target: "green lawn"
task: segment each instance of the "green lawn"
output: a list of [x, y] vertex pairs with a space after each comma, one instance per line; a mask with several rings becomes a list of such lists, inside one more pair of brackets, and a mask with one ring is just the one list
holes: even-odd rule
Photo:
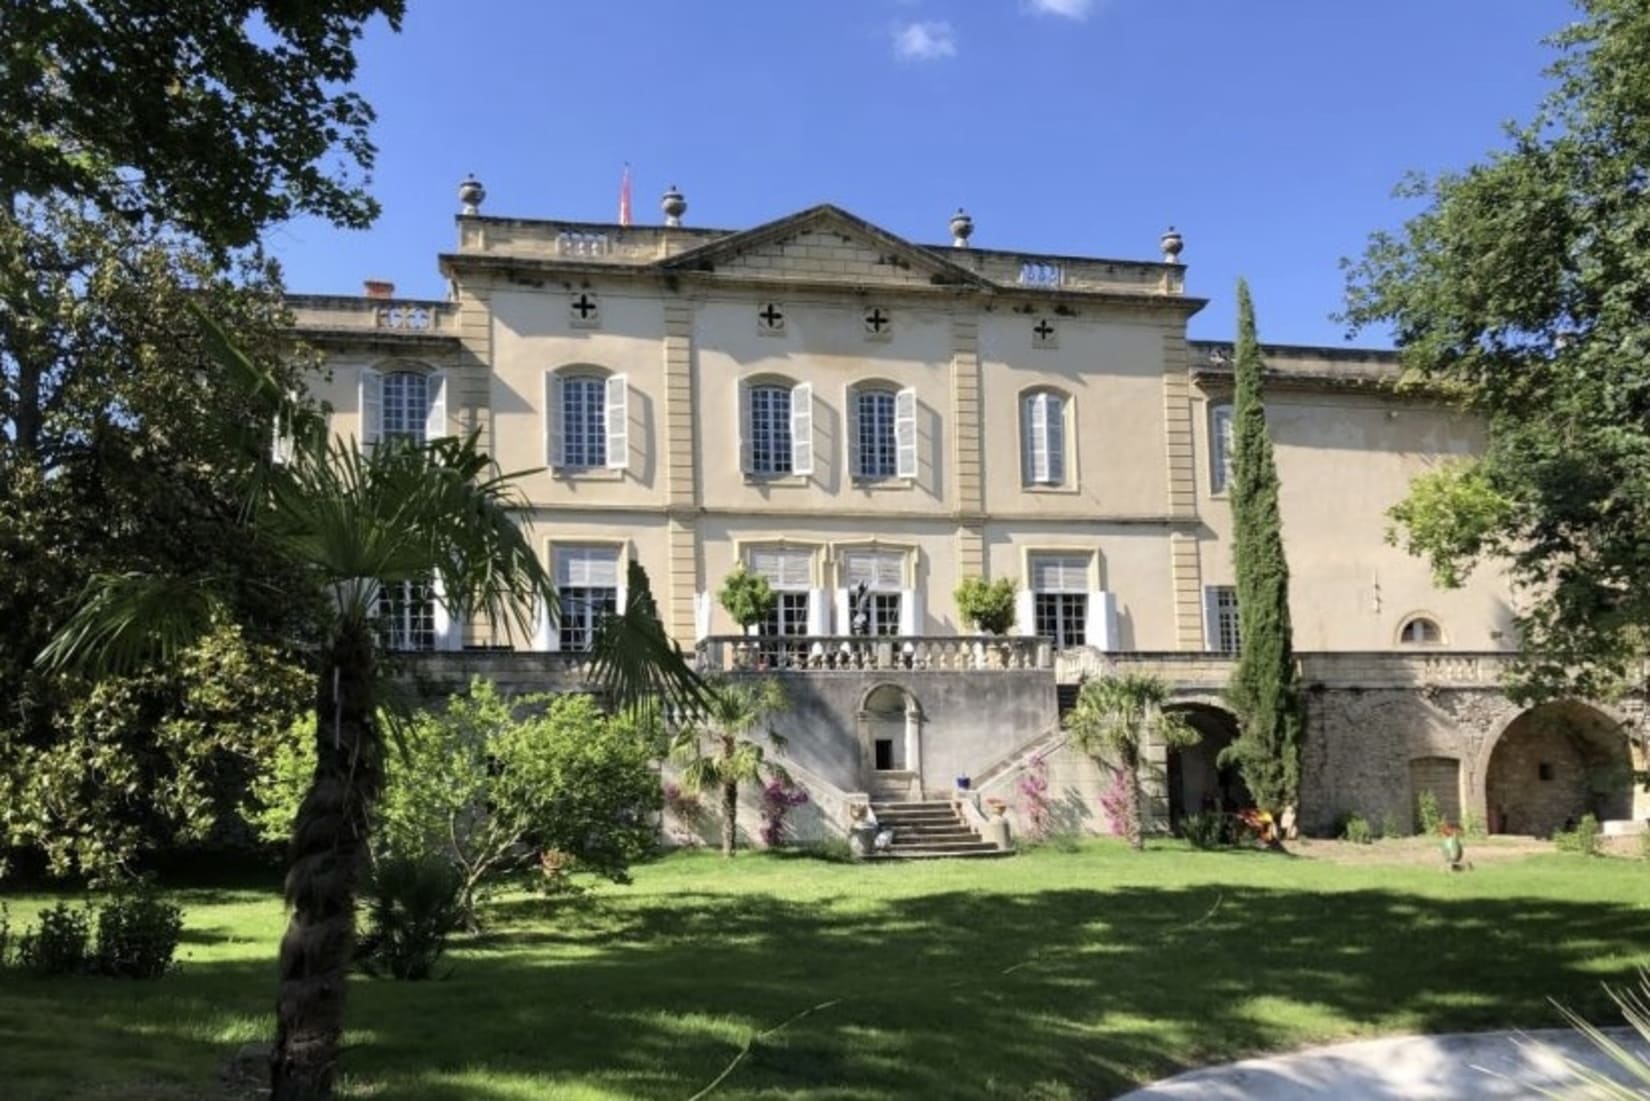
[[[1548, 995], [1602, 1017], [1601, 980], [1624, 980], [1650, 959], [1650, 867], [1629, 860], [1550, 856], [1482, 862], [1472, 874], [1444, 874], [1425, 845], [1406, 861], [1349, 864], [1253, 853], [1203, 853], [1167, 846], [1139, 855], [1100, 841], [1074, 851], [1043, 850], [1000, 861], [854, 866], [798, 857], [677, 855], [639, 869], [633, 887], [603, 887], [574, 903], [518, 898], [494, 907], [489, 934], [460, 942], [444, 980], [413, 985], [358, 978], [352, 986], [346, 1071], [348, 1096], [404, 1099], [690, 1099], [722, 1071], [752, 1035], [829, 1002], [760, 1042], [711, 1096], [723, 1101], [745, 1098], [1101, 1098], [1185, 1066], [1360, 1034], [1557, 1024]], [[274, 947], [283, 917], [272, 892], [190, 891], [182, 969], [157, 983], [0, 976], [0, 1095], [10, 1098], [208, 1097], [225, 1054], [269, 1032]], [[44, 899], [12, 897], [13, 924]]]

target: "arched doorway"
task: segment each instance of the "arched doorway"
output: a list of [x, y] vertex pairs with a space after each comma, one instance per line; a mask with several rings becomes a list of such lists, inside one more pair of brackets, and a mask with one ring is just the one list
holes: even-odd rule
[[876, 800], [908, 800], [922, 798], [921, 749], [920, 742], [922, 718], [920, 706], [912, 695], [897, 685], [883, 684], [872, 688], [863, 698], [858, 716], [865, 790]]
[[1593, 707], [1571, 700], [1540, 705], [1523, 713], [1504, 729], [1492, 748], [1485, 779], [1485, 793], [1490, 831], [1548, 837], [1554, 832], [1571, 826], [1589, 812], [1602, 821], [1634, 818], [1635, 786], [1632, 746], [1621, 724]]
[[1202, 736], [1196, 744], [1169, 751], [1167, 766], [1167, 786], [1171, 829], [1177, 829], [1184, 816], [1207, 811], [1230, 812], [1252, 805], [1252, 799], [1235, 766], [1220, 767], [1217, 756], [1239, 736], [1236, 717], [1219, 707], [1201, 704], [1185, 704], [1169, 708], [1184, 718]]

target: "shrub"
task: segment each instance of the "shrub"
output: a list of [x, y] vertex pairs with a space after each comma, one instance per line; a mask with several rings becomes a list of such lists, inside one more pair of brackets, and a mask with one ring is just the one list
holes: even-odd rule
[[[1637, 851], [1639, 860], [1650, 860], [1650, 828], [1638, 834]], [[0, 925], [0, 935], [3, 935], [3, 925]], [[0, 913], [0, 922], [3, 922], [4, 915]]]
[[769, 779], [762, 788], [761, 801], [761, 839], [764, 845], [771, 848], [779, 846], [784, 840], [786, 818], [791, 810], [810, 802], [806, 791], [796, 786], [786, 777], [775, 776]]
[[87, 968], [90, 937], [90, 912], [88, 908], [72, 909], [63, 901], [40, 913], [37, 926], [31, 926], [19, 939], [17, 953], [18, 965], [37, 974], [50, 975], [82, 972]]
[[1236, 841], [1234, 821], [1229, 815], [1211, 811], [1186, 815], [1180, 823], [1181, 836], [1196, 849], [1211, 849], [1232, 846]]
[[1439, 833], [1444, 822], [1436, 795], [1429, 789], [1424, 789], [1418, 794], [1416, 802], [1419, 830], [1421, 834], [1429, 836]]
[[957, 609], [964, 621], [989, 634], [1002, 635], [1013, 627], [1016, 616], [1016, 582], [1011, 578], [1001, 578], [994, 582], [988, 582], [979, 577], [969, 577], [964, 579], [955, 591], [954, 596]]
[[391, 856], [378, 861], [364, 894], [368, 915], [368, 930], [357, 948], [357, 961], [363, 970], [375, 976], [387, 975], [400, 980], [429, 979], [451, 936], [463, 922], [462, 877], [452, 864], [438, 856], [410, 857]]
[[1469, 812], [1463, 815], [1462, 831], [1468, 838], [1477, 839], [1484, 839], [1488, 837], [1487, 825], [1482, 817], [1474, 813]]
[[1107, 818], [1112, 835], [1130, 838], [1136, 837], [1139, 821], [1138, 809], [1135, 804], [1134, 784], [1129, 770], [1121, 768], [1112, 768], [1109, 783], [1099, 796], [1100, 805]]
[[766, 618], [772, 611], [776, 598], [767, 579], [761, 575], [750, 571], [741, 563], [726, 577], [718, 593], [718, 601], [740, 627], [744, 630]]
[[1362, 815], [1352, 814], [1347, 817], [1341, 832], [1342, 839], [1349, 842], [1359, 844], [1368, 844], [1375, 840], [1375, 835], [1368, 821]]
[[140, 887], [114, 896], [98, 908], [94, 969], [101, 974], [116, 977], [148, 979], [161, 977], [171, 965], [182, 932], [182, 912], [180, 907], [162, 899], [147, 887]]
[[8, 908], [4, 902], [0, 902], [0, 970], [10, 965], [11, 959], [11, 931]]
[[1592, 813], [1586, 813], [1573, 830], [1555, 832], [1553, 839], [1560, 851], [1586, 856], [1594, 856], [1599, 855], [1601, 848], [1600, 838], [1601, 830], [1598, 820]]
[[1047, 761], [1044, 755], [1038, 754], [1029, 759], [1017, 785], [1028, 840], [1034, 842], [1046, 840], [1052, 831], [1052, 810], [1048, 794], [1049, 783]]
[[1398, 814], [1389, 809], [1383, 812], [1380, 827], [1380, 836], [1384, 839], [1395, 839], [1408, 836], [1408, 832], [1401, 823]]

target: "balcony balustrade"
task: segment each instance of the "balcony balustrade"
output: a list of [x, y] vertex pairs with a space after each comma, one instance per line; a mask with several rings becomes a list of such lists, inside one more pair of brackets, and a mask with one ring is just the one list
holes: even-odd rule
[[820, 672], [891, 671], [895, 670], [976, 672], [1053, 669], [1053, 652], [1050, 640], [1039, 638], [987, 636], [710, 636], [697, 645], [698, 668], [704, 673], [775, 671]]

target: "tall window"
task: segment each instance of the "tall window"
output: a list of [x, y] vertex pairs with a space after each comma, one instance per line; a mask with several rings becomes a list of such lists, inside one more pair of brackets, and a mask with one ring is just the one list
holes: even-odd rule
[[857, 451], [856, 477], [874, 479], [895, 477], [897, 469], [897, 444], [895, 424], [895, 395], [891, 391], [868, 389], [856, 391], [854, 402]]
[[1240, 636], [1237, 593], [1234, 586], [1210, 586], [1207, 590], [1209, 647], [1214, 651], [1226, 653], [1238, 653], [1241, 642]]
[[1212, 493], [1225, 493], [1231, 483], [1233, 438], [1233, 408], [1228, 402], [1211, 406], [1209, 417], [1210, 483]]
[[435, 649], [435, 603], [431, 583], [416, 581], [382, 583], [378, 590], [376, 611], [381, 637], [386, 649], [402, 651], [427, 651]]
[[749, 389], [750, 472], [763, 475], [779, 475], [793, 473], [792, 417], [791, 413], [792, 393], [790, 388], [777, 385], [757, 385]]
[[1023, 395], [1021, 402], [1021, 422], [1023, 473], [1024, 482], [1029, 485], [1061, 485], [1065, 483], [1066, 459], [1066, 399], [1057, 392], [1042, 390]]
[[554, 551], [554, 568], [557, 587], [559, 616], [557, 625], [559, 649], [565, 651], [587, 651], [591, 649], [596, 628], [603, 616], [617, 613], [619, 562], [619, 550], [611, 547], [556, 547]]
[[837, 630], [879, 636], [893, 636], [901, 633], [904, 565], [904, 554], [896, 551], [850, 551], [844, 557], [843, 578], [846, 590], [842, 607], [847, 609], [848, 623], [838, 625]]
[[773, 609], [760, 628], [761, 634], [781, 636], [802, 636], [809, 633], [810, 590], [812, 582], [812, 551], [789, 548], [759, 548], [750, 553], [749, 566], [752, 571], [766, 578], [776, 597]]
[[384, 375], [382, 379], [382, 439], [397, 438], [420, 445], [426, 441], [431, 409], [430, 377], [422, 372], [399, 371]]
[[1033, 555], [1030, 561], [1033, 620], [1036, 635], [1052, 639], [1057, 647], [1081, 646], [1086, 642], [1088, 620], [1090, 557], [1083, 555]]
[[607, 380], [599, 378], [571, 376], [558, 378], [557, 384], [561, 431], [561, 453], [559, 465], [571, 469], [590, 469], [604, 467], [607, 463], [607, 413], [606, 400]]

